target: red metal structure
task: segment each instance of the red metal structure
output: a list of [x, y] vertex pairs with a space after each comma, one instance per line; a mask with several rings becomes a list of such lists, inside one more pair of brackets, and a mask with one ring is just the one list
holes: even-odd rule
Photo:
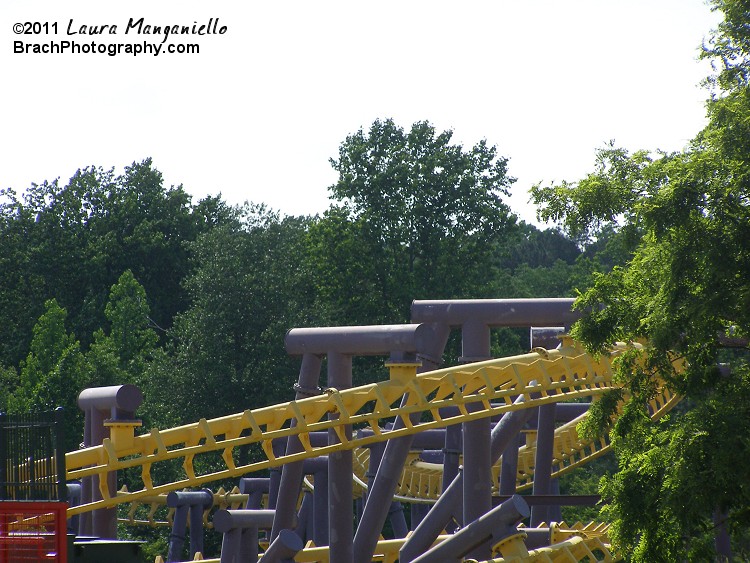
[[0, 503], [0, 563], [12, 563], [53, 561], [63, 563], [67, 562], [67, 551], [66, 520], [67, 502], [29, 502], [7, 501]]

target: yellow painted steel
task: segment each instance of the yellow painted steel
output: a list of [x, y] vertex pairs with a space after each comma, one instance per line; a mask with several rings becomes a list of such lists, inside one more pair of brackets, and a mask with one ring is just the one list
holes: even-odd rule
[[504, 556], [490, 560], [486, 563], [577, 563], [585, 561], [589, 563], [607, 563], [621, 560], [620, 558], [612, 554], [609, 546], [600, 538], [587, 538], [580, 536], [575, 536], [562, 542], [545, 547], [529, 551], [524, 554]]
[[[66, 455], [66, 478], [75, 479], [130, 468], [140, 468], [143, 488], [111, 497], [103, 490], [104, 499], [69, 509], [69, 515], [138, 500], [187, 487], [191, 487], [345, 449], [351, 449], [387, 439], [548, 403], [600, 395], [612, 386], [612, 360], [634, 344], [614, 346], [610, 354], [594, 358], [567, 339], [561, 348], [438, 370], [418, 375], [407, 376], [403, 365], [390, 380], [341, 391], [329, 389], [322, 395], [209, 420], [165, 430], [154, 429], [143, 435], [125, 438], [105, 439], [101, 446], [71, 452]], [[174, 482], [153, 483], [153, 465], [180, 459], [185, 477]], [[304, 448], [302, 452], [278, 457], [272, 452], [271, 440], [297, 434]], [[330, 428], [340, 436], [341, 444], [312, 447], [308, 433]], [[239, 466], [235, 462], [237, 447], [256, 444], [263, 459]], [[372, 430], [372, 435], [346, 438], [342, 429], [346, 423]], [[400, 416], [406, 425], [401, 429], [383, 432], [380, 422]], [[460, 414], [442, 418], [439, 408], [457, 406]], [[428, 413], [415, 425], [408, 416], [415, 412]], [[470, 413], [466, 410], [466, 403], [478, 403], [482, 407]], [[527, 403], [521, 405], [513, 404], [513, 398], [524, 394]], [[220, 467], [204, 473], [198, 469], [203, 466]], [[339, 413], [338, 419], [328, 420], [328, 412]], [[196, 464], [205, 457], [210, 463]], [[401, 405], [404, 395], [409, 398]]]

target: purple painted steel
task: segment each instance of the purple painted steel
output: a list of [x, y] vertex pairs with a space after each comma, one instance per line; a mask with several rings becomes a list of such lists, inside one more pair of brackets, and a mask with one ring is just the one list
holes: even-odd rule
[[575, 299], [559, 298], [557, 299], [491, 299], [469, 300], [416, 300], [412, 302], [411, 313], [412, 322], [445, 322], [456, 328], [470, 321], [481, 322], [493, 327], [569, 326], [581, 316], [580, 312], [570, 310]]
[[354, 356], [383, 355], [395, 352], [416, 352], [429, 349], [429, 343], [432, 338], [432, 332], [429, 325], [415, 324], [391, 325], [337, 327], [295, 328], [288, 331], [285, 340], [286, 351], [291, 355], [312, 354], [326, 354], [333, 352]]
[[[463, 525], [467, 526], [492, 509], [492, 496], [491, 492], [492, 482], [490, 445], [491, 421], [488, 417], [463, 424]], [[474, 320], [466, 320], [462, 326], [462, 357], [458, 360], [464, 363], [480, 361], [490, 359], [490, 328], [485, 322]], [[469, 558], [480, 560], [489, 559], [491, 554], [490, 545], [481, 544], [474, 547], [468, 554]], [[481, 403], [470, 403], [466, 405], [468, 413], [482, 409]]]
[[[331, 560], [342, 563], [351, 563], [353, 559], [353, 540], [354, 530], [352, 514], [353, 506], [353, 452], [349, 449], [330, 453], [328, 457], [329, 513], [329, 539]], [[340, 390], [352, 388], [352, 356], [337, 352], [329, 352], [327, 356], [328, 362], [328, 386]], [[336, 444], [340, 443], [337, 433], [331, 428], [329, 434], [329, 444]], [[343, 434], [346, 439], [352, 439], [352, 425], [344, 425]], [[328, 419], [337, 419], [340, 415], [331, 412]]]
[[[284, 465], [282, 469], [278, 489], [274, 491], [275, 502], [274, 507], [277, 511], [270, 538], [275, 538], [282, 529], [291, 529], [294, 518], [296, 504], [303, 479], [303, 469], [302, 462], [292, 462]], [[315, 393], [318, 387], [322, 362], [322, 356], [314, 354], [304, 354], [296, 388], [295, 399], [301, 399]], [[302, 451], [303, 448], [297, 437], [292, 437], [285, 443], [285, 450], [288, 455]], [[296, 421], [292, 421], [292, 425], [296, 425]]]
[[[406, 459], [414, 441], [414, 435], [404, 437], [387, 441], [383, 455], [378, 465], [377, 473], [368, 495], [368, 499], [354, 539], [353, 552], [357, 561], [370, 561], [391, 506], [391, 500], [395, 491]], [[419, 325], [417, 356], [423, 361], [416, 371], [422, 373], [437, 369], [450, 333], [447, 325], [434, 323], [429, 325]], [[403, 428], [406, 422], [399, 417], [395, 422], [395, 429]], [[422, 413], [415, 413], [410, 416], [411, 423], [417, 422]], [[404, 396], [402, 404], [409, 398]]]
[[313, 540], [316, 546], [327, 546], [329, 542], [329, 529], [328, 525], [329, 521], [328, 498], [329, 494], [328, 477], [328, 460], [325, 456], [325, 462], [321, 468], [313, 473], [315, 488], [313, 495], [313, 512], [314, 516], [313, 531]]
[[314, 520], [313, 509], [313, 495], [308, 491], [303, 491], [303, 498], [298, 515], [298, 523], [294, 531], [300, 538], [303, 542], [313, 539]]
[[496, 543], [513, 534], [517, 533], [517, 525], [529, 515], [529, 508], [522, 496], [514, 495], [511, 499], [492, 509], [457, 532], [452, 536], [415, 559], [413, 563], [444, 563], [451, 562], [460, 563], [465, 556], [477, 551], [478, 547], [492, 543]]
[[461, 504], [463, 485], [462, 471], [459, 467], [459, 471], [453, 482], [443, 492], [438, 500], [424, 517], [401, 548], [399, 555], [399, 561], [403, 563], [409, 563], [429, 549], [452, 515], [461, 510]]
[[[443, 492], [425, 518], [406, 541], [400, 551], [400, 562], [408, 563], [427, 550], [452, 516], [461, 511], [463, 492], [463, 474], [460, 470], [457, 476]], [[517, 437], [519, 432], [533, 412], [533, 409], [522, 409], [506, 413], [492, 430], [491, 436], [490, 453], [492, 463], [498, 460], [502, 452], [513, 439]], [[524, 402], [524, 397], [520, 396], [514, 403], [519, 404]]]
[[511, 495], [516, 493], [517, 479], [518, 456], [519, 450], [519, 439], [511, 441], [505, 449], [502, 455], [501, 468], [499, 482], [499, 495]]
[[139, 388], [133, 385], [128, 384], [116, 386], [102, 387], [84, 389], [79, 395], [78, 400], [78, 406], [83, 410], [92, 409], [111, 412], [111, 418], [118, 420], [127, 420], [127, 417], [117, 416], [119, 411], [132, 414], [143, 403], [143, 396]]
[[184, 543], [184, 537], [186, 525], [186, 518], [189, 512], [190, 526], [190, 558], [194, 557], [196, 552], [203, 552], [203, 511], [213, 505], [213, 492], [207, 489], [197, 491], [172, 491], [167, 496], [166, 501], [168, 508], [176, 508], [169, 545], [168, 561], [179, 561]]
[[[304, 548], [304, 544], [297, 534], [290, 530], [282, 530], [275, 540], [269, 546], [267, 550], [259, 561], [263, 563], [292, 563], [294, 556]], [[253, 558], [247, 561], [255, 561]]]
[[[555, 417], [556, 404], [550, 403], [539, 407], [538, 427], [537, 436], [535, 464], [533, 488], [533, 494], [548, 495], [551, 491], [551, 477], [554, 441]], [[536, 505], [532, 508], [530, 525], [535, 528], [543, 522], [549, 522], [549, 506]]]
[[[103, 426], [108, 415], [112, 420], [131, 421], [134, 417], [134, 412], [143, 403], [143, 395], [135, 385], [124, 385], [84, 389], [78, 396], [78, 407], [85, 412], [84, 429], [84, 447], [101, 445], [105, 437], [109, 437], [109, 429]], [[102, 538], [117, 539], [116, 508], [105, 508], [82, 514], [79, 523], [79, 534], [96, 536]], [[81, 504], [85, 504], [101, 499], [98, 475], [82, 478]], [[117, 475], [115, 471], [107, 473], [107, 486], [111, 496], [117, 489]]]
[[[459, 462], [462, 449], [462, 431], [463, 429], [461, 424], [454, 424], [446, 428], [445, 444], [443, 449], [444, 457], [444, 462], [442, 482], [442, 490], [445, 491], [457, 476], [459, 469]], [[456, 524], [451, 521], [446, 524], [446, 530], [452, 533], [456, 528]], [[444, 415], [443, 408], [439, 414]], [[462, 515], [458, 518], [463, 522]]]
[[554, 349], [560, 345], [560, 337], [566, 333], [566, 327], [535, 327], [530, 327], [529, 342], [529, 348], [531, 349], [535, 348]]
[[239, 489], [242, 494], [248, 494], [248, 499], [245, 508], [248, 509], [261, 509], [262, 505], [262, 497], [269, 492], [270, 480], [269, 478], [241, 478], [239, 482]]
[[185, 532], [187, 524], [189, 508], [186, 504], [175, 508], [173, 519], [172, 531], [169, 537], [168, 551], [166, 559], [167, 563], [175, 562], [183, 560], [182, 554], [185, 538]]
[[275, 511], [271, 510], [247, 510], [243, 509], [235, 510], [230, 510], [222, 509], [215, 512], [212, 520], [215, 530], [220, 533], [224, 533], [234, 529], [242, 529], [254, 527], [261, 529], [270, 529], [272, 525]]

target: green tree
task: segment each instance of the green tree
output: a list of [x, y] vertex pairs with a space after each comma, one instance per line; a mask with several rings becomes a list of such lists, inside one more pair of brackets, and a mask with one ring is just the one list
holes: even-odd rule
[[15, 368], [0, 366], [0, 412], [7, 412], [9, 404], [10, 398], [18, 386], [19, 382], [19, 377]]
[[105, 315], [110, 327], [108, 335], [102, 328], [94, 333], [94, 340], [86, 358], [92, 384], [99, 386], [130, 383], [145, 387], [150, 386], [146, 376], [148, 364], [155, 352], [159, 337], [151, 326], [150, 313], [145, 291], [130, 270], [126, 270], [111, 289], [109, 300], [105, 308]]
[[[355, 284], [368, 294], [366, 306], [358, 318], [337, 318], [337, 322], [391, 322], [407, 319], [410, 302], [416, 298], [446, 298], [476, 295], [487, 291], [485, 284], [494, 242], [502, 239], [514, 225], [515, 219], [502, 201], [514, 179], [507, 175], [507, 160], [497, 155], [497, 150], [482, 141], [467, 150], [452, 142], [452, 131], [437, 132], [429, 122], [416, 122], [408, 132], [389, 119], [375, 121], [366, 133], [362, 129], [346, 138], [339, 148], [338, 158], [330, 161], [340, 178], [330, 189], [331, 197], [339, 203], [323, 217], [311, 235], [321, 235], [321, 240], [313, 241], [317, 286], [321, 294], [333, 299], [332, 307], [344, 311], [353, 292], [337, 293]], [[331, 246], [325, 241], [341, 241]], [[350, 277], [345, 281], [333, 275]]]
[[[590, 311], [574, 328], [574, 335], [598, 352], [612, 342], [647, 339], [646, 355], [634, 352], [618, 364], [618, 378], [631, 395], [622, 414], [610, 428], [620, 471], [602, 483], [602, 493], [609, 502], [606, 512], [613, 522], [612, 538], [635, 561], [711, 560], [715, 513], [719, 514], [733, 534], [735, 549], [747, 557], [747, 544], [742, 543], [742, 531], [750, 527], [750, 470], [738, 459], [750, 459], [750, 372], [747, 362], [747, 347], [730, 353], [721, 346], [726, 335], [747, 337], [750, 333], [750, 152], [750, 92], [746, 81], [750, 51], [750, 5], [746, 2], [714, 2], [713, 6], [724, 11], [726, 17], [704, 52], [722, 67], [713, 84], [723, 89], [707, 103], [709, 123], [684, 151], [666, 154], [633, 153], [611, 146], [599, 152], [596, 171], [578, 182], [534, 189], [541, 217], [560, 221], [571, 235], [596, 238], [602, 229], [617, 226], [632, 243], [627, 264], [595, 277], [593, 286], [580, 297], [577, 305]], [[649, 420], [644, 405], [653, 394], [658, 381], [664, 381], [682, 396], [689, 408], [657, 423]], [[584, 430], [590, 434], [609, 427], [615, 401], [602, 400]], [[685, 361], [685, 371], [674, 371], [671, 362], [675, 357]]]
[[188, 305], [180, 282], [190, 272], [188, 243], [201, 233], [231, 219], [234, 212], [218, 198], [208, 198], [194, 205], [182, 186], [165, 189], [161, 174], [148, 159], [126, 167], [122, 175], [96, 166], [78, 170], [64, 187], [58, 180], [33, 185], [20, 194], [9, 188], [0, 192], [0, 294], [0, 364], [15, 365], [27, 354], [33, 323], [42, 314], [44, 301], [53, 298], [69, 312], [70, 324], [86, 349], [90, 345], [93, 333], [107, 322], [104, 313], [110, 289], [122, 272], [129, 269], [142, 283], [150, 301], [152, 319], [159, 327], [168, 328], [174, 315]]
[[284, 333], [291, 327], [309, 324], [313, 301], [305, 268], [307, 220], [302, 218], [281, 217], [259, 205], [246, 209], [246, 216], [235, 225], [223, 225], [201, 236], [193, 246], [195, 269], [184, 284], [193, 302], [186, 312], [179, 315], [170, 333], [171, 355], [152, 370], [157, 385], [153, 391], [165, 396], [159, 401], [171, 412], [170, 417], [177, 421], [192, 421], [202, 417], [220, 416], [248, 408], [258, 407], [289, 399], [299, 364], [286, 354], [283, 344]]
[[19, 385], [8, 399], [9, 412], [15, 413], [49, 411], [61, 406], [64, 410], [64, 418], [66, 422], [66, 446], [74, 449], [80, 440], [81, 432], [81, 416], [77, 404], [77, 397], [83, 387], [84, 359], [79, 344], [74, 335], [67, 333], [65, 328], [66, 312], [55, 300], [50, 300], [45, 303], [45, 312], [39, 319], [33, 330], [33, 337], [27, 358], [21, 364]]

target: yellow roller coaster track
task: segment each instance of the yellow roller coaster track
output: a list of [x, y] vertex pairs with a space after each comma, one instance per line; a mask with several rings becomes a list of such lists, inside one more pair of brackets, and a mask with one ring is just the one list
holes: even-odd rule
[[[66, 455], [66, 476], [69, 480], [131, 468], [140, 468], [142, 489], [110, 495], [102, 478], [102, 499], [69, 509], [70, 515], [133, 501], [143, 501], [148, 497], [229, 478], [344, 449], [351, 449], [404, 435], [501, 414], [513, 410], [586, 397], [596, 397], [612, 387], [612, 360], [634, 345], [618, 344], [607, 354], [594, 359], [567, 338], [561, 348], [443, 369], [416, 375], [414, 366], [392, 366], [390, 380], [344, 390], [328, 389], [322, 395], [195, 423], [165, 430], [154, 429], [143, 435], [133, 436], [131, 432], [116, 432], [100, 446], [71, 452]], [[574, 429], [568, 428], [556, 442], [556, 462], [565, 470], [602, 451], [607, 445], [589, 446], [580, 443]], [[154, 484], [152, 470], [155, 465], [181, 460], [185, 477], [174, 482]], [[297, 434], [304, 448], [302, 452], [290, 455], [274, 456], [271, 440]], [[310, 444], [309, 431], [335, 430], [342, 443], [317, 447]], [[238, 447], [257, 444], [262, 460], [237, 466]], [[372, 430], [372, 435], [347, 438], [343, 428], [349, 424]], [[381, 424], [400, 416], [405, 424], [405, 428], [385, 432]], [[203, 456], [209, 456], [211, 472], [199, 473], [195, 463]], [[458, 407], [458, 415], [442, 417], [439, 409], [448, 406]], [[519, 465], [519, 471], [531, 477], [533, 461]], [[674, 403], [674, 397], [663, 396], [660, 411]], [[418, 412], [425, 413], [420, 422], [413, 424], [408, 415]], [[526, 403], [519, 405], [512, 402], [518, 394], [526, 397]], [[467, 403], [478, 403], [482, 407], [469, 413]], [[328, 420], [328, 413], [338, 413], [338, 419]], [[533, 459], [530, 449], [521, 459]]]

